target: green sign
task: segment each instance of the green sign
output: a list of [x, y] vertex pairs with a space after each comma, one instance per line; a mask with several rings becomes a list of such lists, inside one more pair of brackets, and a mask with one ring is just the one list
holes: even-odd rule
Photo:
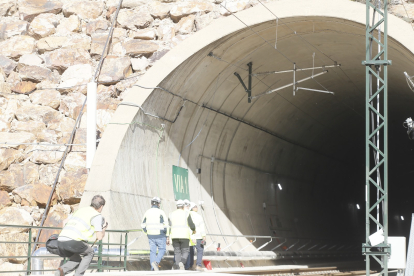
[[175, 199], [176, 200], [182, 199], [182, 200], [186, 199], [190, 200], [189, 190], [188, 173], [188, 169], [185, 169], [177, 166], [173, 166], [173, 187]]

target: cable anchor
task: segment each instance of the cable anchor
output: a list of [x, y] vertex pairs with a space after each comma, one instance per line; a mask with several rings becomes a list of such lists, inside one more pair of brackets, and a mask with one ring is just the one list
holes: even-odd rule
[[248, 103], [251, 103], [251, 99], [252, 85], [252, 62], [250, 62], [246, 65], [249, 67], [248, 84], [248, 86], [247, 88], [241, 77], [237, 72], [234, 72], [234, 74], [238, 79], [245, 90], [245, 91], [248, 95]]

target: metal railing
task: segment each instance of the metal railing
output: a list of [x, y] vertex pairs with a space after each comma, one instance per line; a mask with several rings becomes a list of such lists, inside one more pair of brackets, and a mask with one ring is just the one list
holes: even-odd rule
[[[277, 251], [279, 253], [288, 251], [294, 248], [298, 251], [308, 254], [312, 252], [316, 254], [324, 252], [332, 252], [341, 250], [346, 251], [350, 251], [358, 249], [358, 254], [360, 251], [361, 241], [337, 241], [330, 239], [289, 238], [272, 236], [242, 235], [210, 234], [205, 234], [213, 241], [205, 247], [205, 250], [218, 243], [215, 237], [228, 238], [234, 238], [234, 241], [226, 242], [226, 246], [220, 249], [221, 253], [232, 252], [242, 254], [247, 247], [252, 246], [258, 240], [267, 240], [255, 249], [254, 252], [263, 251], [269, 245], [267, 252], [273, 252]], [[96, 263], [92, 263], [88, 269], [95, 269], [99, 272], [106, 270], [121, 270], [126, 271], [127, 267], [127, 257], [136, 253], [128, 251], [128, 246], [141, 238], [143, 233], [142, 229], [134, 230], [105, 230], [110, 234], [119, 234], [119, 242], [110, 242], [110, 235], [107, 235], [106, 242], [100, 241], [96, 244], [95, 254]], [[37, 242], [33, 241], [33, 229], [56, 230], [60, 230], [63, 228], [55, 227], [46, 227], [22, 225], [0, 225], [0, 228], [17, 228], [28, 229], [28, 241], [0, 241], [0, 244], [10, 244], [12, 245], [27, 244], [27, 255], [17, 256], [0, 256], [0, 259], [27, 259], [27, 268], [24, 270], [0, 271], [0, 275], [3, 273], [11, 273], [42, 274], [43, 272], [56, 270], [57, 269], [43, 269], [43, 259], [63, 259], [64, 263], [67, 259], [50, 253], [36, 256], [36, 251], [32, 249], [45, 244], [45, 242]], [[249, 242], [237, 251], [233, 251], [231, 247], [242, 239], [247, 239]], [[140, 232], [140, 235], [128, 243], [128, 234], [134, 232]], [[115, 266], [109, 265], [110, 261], [114, 261], [115, 257], [119, 266]], [[41, 259], [41, 265], [32, 265], [33, 263], [40, 262]], [[149, 252], [145, 252], [145, 256], [148, 258]], [[35, 269], [41, 267], [42, 269]]]
[[[120, 237], [120, 242], [110, 242], [110, 235], [107, 235], [107, 242], [100, 241], [96, 243], [96, 252], [98, 254], [93, 257], [97, 258], [96, 263], [90, 264], [89, 269], [95, 269], [99, 272], [106, 270], [122, 270], [126, 271], [128, 250], [128, 234], [132, 232], [142, 232], [141, 228], [136, 230], [106, 230], [107, 233], [118, 233]], [[0, 225], [0, 228], [17, 228], [28, 229], [28, 241], [0, 241], [0, 244], [10, 244], [12, 245], [27, 244], [27, 255], [17, 256], [0, 256], [0, 259], [27, 259], [27, 266], [26, 270], [0, 271], [0, 274], [5, 273], [25, 273], [28, 275], [38, 272], [53, 271], [57, 269], [42, 269], [40, 270], [32, 269], [32, 262], [38, 259], [62, 259], [66, 262], [66, 258], [51, 254], [44, 256], [37, 256], [32, 249], [45, 244], [47, 242], [37, 242], [33, 241], [33, 229], [56, 230], [60, 230], [63, 228], [55, 227], [46, 227], [22, 225]], [[114, 266], [108, 265], [110, 258], [119, 258], [119, 266]], [[113, 250], [115, 246], [120, 248], [115, 250], [110, 251], [110, 245]], [[106, 265], [103, 258], [107, 258]], [[27, 233], [25, 231], [18, 233]], [[110, 254], [114, 252], [119, 254]], [[107, 249], [103, 248], [107, 245]], [[140, 236], [133, 241], [136, 241]], [[93, 244], [91, 241], [89, 244]]]

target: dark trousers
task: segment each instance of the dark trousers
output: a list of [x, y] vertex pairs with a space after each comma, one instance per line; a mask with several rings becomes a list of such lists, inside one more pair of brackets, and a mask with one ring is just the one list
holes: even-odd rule
[[185, 268], [187, 270], [193, 267], [194, 263], [194, 248], [196, 248], [197, 254], [197, 258], [196, 265], [202, 267], [202, 259], [204, 250], [204, 246], [201, 243], [202, 239], [197, 239], [196, 241], [196, 245], [194, 246], [190, 246], [190, 250], [189, 255]]
[[76, 269], [75, 276], [80, 276], [84, 275], [84, 274], [92, 260], [94, 255], [94, 250], [84, 242], [73, 240], [68, 241], [58, 241], [58, 246], [61, 257], [69, 257], [69, 261], [65, 264], [60, 267], [66, 275]]
[[172, 244], [174, 249], [174, 253], [175, 263], [177, 265], [181, 262], [184, 264], [186, 264], [189, 253], [189, 239], [172, 239]]

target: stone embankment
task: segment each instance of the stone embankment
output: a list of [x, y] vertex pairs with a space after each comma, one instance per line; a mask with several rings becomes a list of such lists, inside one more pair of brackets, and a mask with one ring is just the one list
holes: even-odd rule
[[[119, 0], [94, 0], [90, 1], [58, 0], [0, 0], [0, 143], [8, 142], [16, 144], [0, 144], [0, 224], [39, 225], [51, 191], [66, 147], [62, 145], [68, 142], [86, 97], [86, 83], [92, 80], [103, 51]], [[171, 49], [194, 33], [205, 27], [215, 19], [230, 14], [221, 4], [234, 13], [248, 8], [258, 3], [247, 0], [187, 0], [183, 1], [169, 0], [124, 0], [116, 22], [111, 42], [98, 79], [98, 88], [97, 135], [101, 137], [107, 125], [126, 92], [151, 66]], [[61, 226], [62, 220], [76, 209], [82, 195], [88, 172], [85, 168], [85, 146], [78, 145], [72, 147], [64, 163], [44, 226]], [[23, 241], [28, 239], [28, 228], [16, 229], [0, 228], [0, 240]], [[20, 270], [25, 268], [26, 259], [0, 259], [0, 270]], [[1, 255], [27, 255], [27, 246], [0, 244]], [[85, 124], [87, 113], [86, 106], [74, 138], [73, 144], [86, 144]], [[58, 146], [30, 145], [31, 143], [59, 144]], [[41, 237], [48, 237], [51, 232], [44, 232]]]
[[[119, 0], [0, 0], [0, 144], [0, 178], [0, 224], [39, 225], [51, 191], [66, 147], [62, 145], [68, 142], [86, 96], [86, 83], [92, 80], [103, 51]], [[219, 17], [230, 15], [229, 11], [237, 12], [258, 4], [257, 0], [124, 0], [118, 16], [110, 45], [99, 76], [97, 122], [98, 136], [102, 136], [106, 126], [128, 89], [138, 81], [140, 76], [172, 48]], [[85, 168], [85, 146], [78, 145], [71, 148], [57, 181], [58, 185], [44, 226], [61, 226], [62, 220], [76, 209], [82, 195], [88, 172]], [[411, 23], [414, 12], [414, 5], [404, 0], [405, 8], [400, 0], [393, 0], [392, 12]], [[0, 240], [23, 241], [28, 239], [28, 228], [16, 229], [0, 228]], [[0, 259], [0, 270], [20, 270], [25, 268], [26, 259]], [[27, 247], [23, 245], [10, 245], [0, 244], [2, 255], [23, 255], [27, 253]], [[87, 113], [87, 105], [74, 138], [73, 144], [86, 144], [85, 124]], [[58, 146], [30, 145], [31, 143], [59, 144]], [[42, 238], [48, 237], [51, 232], [44, 232]]]

